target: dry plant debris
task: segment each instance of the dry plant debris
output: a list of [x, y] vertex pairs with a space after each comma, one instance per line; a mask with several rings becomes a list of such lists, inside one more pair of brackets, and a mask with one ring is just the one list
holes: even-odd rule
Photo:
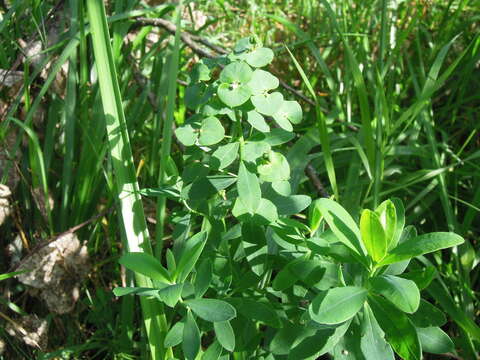
[[60, 314], [64, 314], [72, 311], [79, 296], [80, 288], [79, 290], [80, 283], [85, 277], [88, 272], [89, 265], [87, 249], [79, 240], [75, 234], [70, 233], [60, 237], [56, 240], [43, 247], [37, 252], [32, 255], [21, 264], [18, 270], [32, 270], [18, 276], [19, 281], [32, 287], [40, 290], [40, 296], [45, 302], [50, 311]]
[[13, 322], [9, 322], [6, 327], [6, 330], [9, 335], [17, 337], [21, 339], [26, 344], [33, 347], [36, 347], [43, 350], [46, 349], [48, 341], [48, 325], [46, 320], [40, 318], [36, 315], [27, 315], [17, 319]]
[[4, 223], [6, 219], [10, 214], [11, 212], [11, 208], [10, 203], [8, 197], [11, 196], [11, 192], [8, 186], [4, 185], [5, 184], [0, 184], [0, 226]]

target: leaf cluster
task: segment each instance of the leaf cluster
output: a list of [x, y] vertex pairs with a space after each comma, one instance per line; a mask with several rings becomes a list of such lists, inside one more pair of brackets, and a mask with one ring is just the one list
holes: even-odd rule
[[[116, 296], [133, 294], [155, 298], [168, 306], [168, 321], [171, 326], [164, 340], [165, 349], [173, 347], [176, 358], [195, 359], [218, 359], [222, 354], [237, 353], [257, 358], [294, 359], [314, 359], [327, 352], [339, 359], [345, 351], [360, 359], [394, 359], [394, 352], [404, 359], [421, 359], [422, 352], [441, 353], [454, 351], [452, 340], [439, 328], [446, 322], [440, 310], [421, 298], [420, 292], [436, 277], [435, 269], [427, 267], [407, 272], [410, 261], [425, 254], [461, 244], [464, 240], [454, 233], [435, 233], [418, 235], [413, 227], [406, 226], [403, 203], [397, 199], [387, 200], [374, 210], [364, 209], [358, 225], [342, 206], [333, 200], [324, 198], [313, 201], [308, 196], [292, 194], [290, 163], [276, 147], [293, 139], [293, 126], [302, 120], [302, 110], [297, 102], [285, 100], [277, 88], [279, 79], [261, 68], [272, 62], [273, 52], [251, 38], [245, 38], [236, 45], [232, 54], [213, 60], [204, 60], [193, 67], [186, 93], [186, 105], [195, 113], [174, 133], [186, 149], [180, 170], [172, 161], [167, 180], [171, 184], [161, 189], [144, 189], [142, 194], [167, 197], [179, 204], [179, 209], [171, 220], [175, 223], [173, 247], [166, 250], [165, 262], [143, 253], [128, 253], [119, 261], [128, 268], [152, 279], [154, 288], [116, 288]], [[306, 224], [293, 216], [307, 209]]]

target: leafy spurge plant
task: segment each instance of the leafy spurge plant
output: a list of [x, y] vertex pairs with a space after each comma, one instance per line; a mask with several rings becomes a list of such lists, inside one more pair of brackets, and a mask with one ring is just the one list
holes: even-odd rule
[[[462, 237], [451, 233], [434, 233], [417, 236], [415, 229], [406, 225], [403, 204], [397, 199], [387, 200], [373, 211], [366, 209], [361, 214], [360, 225], [335, 201], [323, 198], [312, 202], [308, 196], [293, 194], [290, 182], [290, 164], [278, 147], [294, 139], [293, 126], [302, 120], [302, 109], [296, 101], [287, 101], [278, 90], [279, 80], [263, 68], [272, 61], [274, 52], [249, 38], [240, 40], [230, 56], [199, 62], [192, 70], [185, 100], [193, 115], [175, 131], [177, 138], [186, 148], [180, 172], [175, 165], [170, 166], [170, 185], [160, 189], [146, 189], [143, 194], [166, 196], [179, 204], [171, 218], [175, 226], [172, 246], [165, 251], [165, 264], [145, 253], [131, 253], [123, 256], [119, 262], [131, 270], [151, 277], [156, 288], [116, 288], [116, 296], [131, 294], [155, 297], [169, 307], [167, 318], [171, 328], [164, 340], [164, 347], [172, 348], [177, 359], [228, 359], [232, 353], [234, 359], [314, 359], [328, 352], [335, 358], [376, 359], [394, 359], [394, 352], [404, 359], [420, 359], [423, 351], [438, 353], [453, 351], [452, 340], [439, 328], [446, 320], [436, 307], [420, 298], [420, 290], [426, 287], [436, 274], [434, 269], [422, 255], [462, 243]], [[309, 208], [308, 225], [291, 217]], [[422, 258], [409, 272], [405, 272], [411, 259]]]

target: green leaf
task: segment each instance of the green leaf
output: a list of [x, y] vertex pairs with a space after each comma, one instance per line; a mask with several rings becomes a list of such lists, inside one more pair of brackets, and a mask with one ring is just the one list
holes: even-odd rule
[[254, 105], [256, 110], [260, 113], [267, 116], [273, 116], [277, 111], [283, 103], [284, 99], [282, 94], [278, 92], [276, 92], [269, 94], [255, 95], [251, 97], [252, 104]]
[[199, 133], [199, 144], [207, 146], [215, 144], [219, 142], [223, 139], [225, 135], [225, 131], [219, 120], [215, 117], [211, 116], [203, 119]]
[[203, 296], [208, 289], [210, 285], [212, 278], [213, 271], [213, 267], [212, 263], [210, 259], [205, 259], [198, 268], [195, 279], [194, 287], [195, 289], [195, 297], [200, 298]]
[[208, 348], [204, 353], [202, 357], [202, 360], [215, 360], [219, 359], [222, 353], [222, 347], [218, 341], [214, 341]]
[[266, 71], [257, 69], [253, 73], [251, 78], [248, 84], [249, 88], [251, 89], [252, 95], [261, 95], [265, 94], [269, 91], [275, 89], [279, 86], [279, 81], [277, 77]]
[[226, 66], [221, 72], [219, 78], [220, 82], [225, 83], [231, 84], [236, 82], [240, 83], [245, 84], [251, 79], [253, 72], [251, 68], [245, 62], [239, 61], [235, 61]]
[[443, 326], [447, 320], [445, 316], [442, 311], [430, 303], [422, 299], [421, 298], [420, 303], [418, 310], [414, 314], [410, 315], [410, 319], [417, 328], [436, 327]]
[[[405, 271], [409, 264], [411, 259], [408, 259], [403, 261], [395, 263], [388, 265], [383, 274], [394, 275], [400, 275]], [[400, 238], [399, 243], [402, 243], [410, 239], [417, 237], [417, 232], [414, 226], [409, 226], [405, 227]]]
[[288, 142], [294, 138], [295, 136], [293, 133], [280, 128], [272, 128], [270, 132], [268, 133], [262, 134], [264, 137], [264, 141], [268, 143], [271, 146], [277, 146]]
[[177, 304], [181, 297], [183, 288], [183, 284], [172, 284], [174, 285], [169, 285], [159, 290], [158, 291], [158, 296], [160, 299], [162, 301], [168, 306], [173, 308]]
[[438, 232], [421, 235], [400, 244], [395, 248], [381, 261], [380, 265], [386, 265], [405, 260], [428, 253], [462, 244], [464, 240], [462, 237], [454, 233]]
[[171, 199], [178, 200], [181, 198], [181, 193], [179, 187], [176, 183], [174, 186], [165, 186], [161, 188], [144, 188], [139, 190], [139, 194], [143, 196], [158, 197], [166, 197]]
[[[339, 240], [341, 242], [358, 255], [363, 258], [364, 251], [360, 242], [360, 231], [355, 222], [345, 209], [338, 203], [329, 199], [323, 198], [318, 200], [317, 205], [317, 209], [320, 211], [328, 225]], [[364, 265], [366, 262], [364, 259], [363, 261]]]
[[392, 198], [391, 200], [394, 205], [396, 213], [396, 223], [394, 236], [389, 244], [389, 246], [388, 250], [390, 250], [396, 247], [401, 238], [405, 224], [405, 210], [403, 204], [401, 200], [397, 198]]
[[229, 84], [223, 83], [218, 86], [217, 92], [220, 99], [225, 104], [230, 107], [237, 107], [243, 104], [250, 99], [251, 91], [249, 87], [245, 85]]
[[194, 313], [203, 319], [207, 321], [214, 322], [218, 322], [227, 321], [233, 319], [236, 315], [236, 309], [227, 302], [215, 299], [200, 298], [200, 299], [185, 300], [184, 304], [191, 308]]
[[196, 84], [192, 84], [188, 86], [185, 91], [185, 104], [189, 109], [196, 110], [200, 106], [207, 103], [211, 98], [214, 93], [214, 86], [209, 86], [203, 83], [198, 83]]
[[278, 214], [286, 216], [291, 215], [298, 214], [309, 206], [311, 202], [311, 198], [306, 195], [298, 195], [282, 196], [278, 195], [273, 197], [270, 197], [270, 199], [276, 207]]
[[309, 312], [311, 319], [321, 324], [338, 324], [352, 318], [362, 307], [367, 297], [367, 290], [363, 288], [354, 286], [348, 286], [344, 287], [339, 287], [328, 290], [316, 296], [309, 307]]
[[385, 299], [379, 296], [371, 295], [369, 298], [368, 302], [371, 307], [375, 317], [383, 331], [385, 332], [387, 340], [397, 354], [404, 360], [421, 360], [421, 348], [416, 330], [409, 320], [408, 317]]
[[245, 207], [250, 214], [255, 213], [260, 204], [261, 196], [261, 191], [259, 181], [256, 175], [248, 171], [243, 162], [241, 164], [240, 162], [237, 184], [239, 199]]
[[299, 124], [303, 118], [303, 114], [302, 109], [298, 102], [294, 101], [284, 101], [280, 107], [273, 116], [274, 120], [283, 128], [286, 128], [281, 124], [286, 121], [293, 124]]
[[391, 243], [395, 243], [396, 229], [397, 224], [396, 211], [395, 207], [392, 201], [386, 200], [375, 209], [375, 212], [378, 216], [381, 224], [385, 232], [386, 247], [389, 249], [396, 246]]
[[270, 182], [282, 180], [288, 180], [290, 177], [290, 169], [289, 164], [286, 158], [281, 153], [270, 151], [268, 162], [258, 166], [257, 169], [261, 180]]
[[232, 327], [229, 321], [224, 321], [222, 322], [214, 322], [214, 327], [216, 338], [221, 345], [228, 351], [233, 352], [235, 345], [235, 335]]
[[293, 347], [288, 354], [288, 360], [307, 359], [317, 358], [326, 353], [331, 351], [334, 347], [345, 334], [350, 326], [351, 322], [350, 320], [338, 326], [325, 326], [319, 329], [314, 335], [307, 337]]
[[361, 335], [362, 335], [360, 326], [357, 321], [352, 321], [348, 330], [339, 340], [330, 353], [333, 359], [352, 360], [366, 360], [363, 355], [361, 350], [360, 343]]
[[183, 250], [179, 261], [177, 267], [174, 277], [176, 279], [180, 282], [184, 281], [193, 269], [206, 243], [207, 233], [203, 231], [192, 236], [187, 242]]
[[185, 186], [182, 190], [182, 198], [194, 201], [206, 200], [216, 194], [220, 191], [225, 189], [236, 182], [237, 180], [236, 176], [226, 175], [214, 175], [210, 176], [204, 177], [196, 179], [191, 185]]
[[22, 271], [17, 271], [8, 273], [0, 274], [0, 281], [2, 281], [10, 278], [24, 273], [27, 273], [31, 270], [20, 270]]
[[263, 116], [256, 111], [252, 110], [247, 112], [247, 122], [254, 128], [261, 132], [267, 132], [271, 131], [269, 126], [266, 122]]
[[273, 181], [271, 185], [273, 190], [279, 195], [284, 196], [290, 196], [292, 192], [291, 185], [289, 181], [285, 180], [275, 180], [277, 181]]
[[177, 138], [183, 145], [188, 146], [193, 146], [198, 138], [198, 130], [197, 130], [190, 124], [186, 124], [185, 126], [179, 127], [175, 130], [175, 134]]
[[403, 312], [414, 313], [418, 308], [420, 301], [420, 293], [418, 288], [413, 281], [390, 275], [383, 275], [371, 279], [370, 282], [372, 286], [372, 291], [383, 296]]
[[255, 40], [253, 37], [249, 36], [247, 37], [241, 38], [241, 39], [237, 41], [234, 47], [234, 52], [237, 53], [241, 53], [249, 50], [253, 48], [255, 44]]
[[244, 298], [228, 298], [227, 301], [235, 307], [240, 314], [247, 318], [252, 320], [259, 321], [271, 327], [276, 328], [281, 328], [282, 324], [278, 315], [270, 303], [268, 305], [263, 302], [253, 300]]
[[256, 224], [252, 222], [244, 222], [241, 226], [241, 230], [242, 242], [259, 245], [266, 245], [267, 240], [266, 240], [264, 227]]
[[158, 292], [158, 289], [153, 288], [135, 287], [118, 287], [113, 289], [113, 291], [114, 295], [118, 297], [133, 294], [141, 296], [157, 296]]
[[139, 252], [131, 252], [124, 255], [119, 259], [119, 263], [129, 269], [133, 271], [141, 274], [163, 283], [170, 284], [171, 282], [171, 276], [158, 260], [151, 255], [145, 253]]
[[269, 200], [262, 198], [258, 207], [254, 215], [252, 220], [256, 223], [260, 225], [268, 225], [274, 222], [278, 219], [278, 214], [276, 206]]
[[318, 206], [317, 207], [318, 200], [315, 200], [311, 202], [309, 209], [309, 216], [308, 214], [309, 226], [312, 234], [316, 232], [319, 228], [321, 223], [322, 217], [321, 211], [320, 210]]
[[221, 170], [225, 168], [235, 161], [238, 155], [238, 150], [240, 146], [239, 142], [235, 142], [225, 145], [219, 146], [217, 150], [216, 149], [212, 155], [212, 159], [216, 160], [215, 167]]
[[[276, 331], [269, 345], [269, 349], [273, 355], [288, 355], [292, 350], [295, 344], [304, 339], [315, 334], [318, 330], [310, 326], [300, 325], [287, 321], [282, 328]], [[297, 359], [302, 359], [307, 358], [304, 356], [298, 356]], [[333, 334], [333, 329], [329, 329], [329, 334]]]
[[244, 161], [249, 162], [254, 162], [259, 158], [270, 152], [271, 148], [269, 144], [267, 142], [263, 141], [247, 141], [244, 146]]
[[372, 257], [373, 261], [377, 263], [385, 257], [387, 246], [385, 233], [381, 223], [379, 217], [376, 213], [369, 210], [365, 209], [362, 213], [360, 221], [360, 228], [362, 241], [366, 248], [368, 253]]
[[369, 306], [367, 304], [364, 308], [363, 316], [361, 324], [362, 328], [362, 334], [360, 341], [360, 347], [365, 358], [369, 360], [394, 360], [395, 358], [391, 347], [384, 338], [384, 334], [376, 320]]
[[239, 106], [246, 102], [251, 97], [251, 91], [247, 84], [252, 76], [252, 71], [249, 65], [240, 61], [235, 61], [225, 67], [220, 74], [219, 78], [221, 83], [218, 88], [217, 92], [220, 100], [230, 107], [234, 107]]
[[286, 265], [277, 275], [274, 280], [272, 285], [275, 290], [279, 291], [283, 291], [290, 287], [298, 281], [307, 278], [310, 273], [316, 269], [319, 265], [317, 261], [307, 259], [303, 258], [297, 258]]
[[179, 321], [169, 330], [165, 337], [164, 344], [165, 348], [173, 347], [181, 343], [183, 338], [184, 327], [184, 323], [185, 322]]
[[413, 270], [407, 273], [403, 273], [400, 277], [414, 281], [419, 289], [422, 290], [428, 287], [429, 285], [437, 275], [437, 269], [433, 266], [428, 266], [418, 270]]
[[430, 353], [436, 354], [455, 353], [455, 347], [452, 341], [448, 335], [442, 330], [438, 327], [429, 327], [427, 328], [417, 328], [418, 335], [423, 351]]
[[195, 360], [197, 355], [200, 350], [201, 341], [200, 336], [200, 332], [196, 322], [191, 312], [188, 311], [183, 331], [182, 348], [184, 355], [187, 360]]
[[266, 66], [267, 65], [273, 60], [274, 54], [272, 50], [268, 48], [260, 47], [251, 52], [246, 54], [244, 58], [245, 58], [246, 62], [253, 67], [257, 67], [257, 68]]
[[191, 71], [190, 76], [192, 82], [208, 81], [211, 79], [210, 74], [210, 70], [206, 64], [199, 62], [194, 65]]

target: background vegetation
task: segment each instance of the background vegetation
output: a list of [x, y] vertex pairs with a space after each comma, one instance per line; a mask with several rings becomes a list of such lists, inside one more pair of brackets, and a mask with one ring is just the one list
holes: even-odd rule
[[[0, 228], [1, 274], [15, 270], [15, 260], [39, 250], [42, 244], [67, 231], [75, 232], [88, 249], [89, 264], [74, 310], [61, 315], [49, 310], [28, 287], [12, 278], [1, 281], [0, 316], [5, 326], [0, 327], [4, 358], [138, 358], [146, 351], [145, 336], [139, 329], [141, 318], [134, 297], [115, 298], [111, 288], [131, 281], [117, 261], [126, 245], [133, 247], [136, 240], [122, 226], [117, 200], [129, 178], [113, 177], [115, 166], [113, 148], [122, 151], [107, 132], [110, 119], [104, 114], [105, 96], [99, 94], [105, 75], [115, 67], [119, 87], [112, 86], [111, 110], [124, 121], [133, 154], [120, 153], [122, 159], [135, 171], [140, 188], [154, 188], [165, 181], [171, 159], [181, 168], [184, 147], [172, 137], [172, 126], [180, 125], [190, 115], [184, 104], [187, 74], [199, 56], [221, 55], [239, 39], [252, 34], [275, 51], [275, 61], [268, 69], [285, 83], [282, 91], [300, 102], [304, 110], [304, 121], [295, 127], [297, 136], [282, 148], [291, 163], [297, 191], [318, 198], [332, 195], [357, 219], [362, 208], [374, 208], [387, 197], [396, 196], [405, 203], [407, 224], [414, 224], [420, 232], [453, 231], [467, 239], [461, 247], [429, 257], [439, 272], [434, 284], [423, 292], [450, 316], [445, 329], [453, 339], [462, 358], [477, 358], [479, 326], [464, 327], [465, 323], [478, 320], [480, 206], [479, 89], [480, 69], [479, 2], [466, 0], [410, 1], [318, 1], [314, 0], [254, 1], [188, 1], [179, 11], [174, 4], [151, 1], [111, 1], [106, 3], [113, 52], [109, 55], [96, 46], [89, 34], [94, 18], [91, 9], [96, 1], [0, 1], [0, 183], [10, 186], [11, 215]], [[172, 245], [174, 225], [182, 220], [182, 210], [154, 197], [142, 197], [148, 228], [157, 256]], [[28, 313], [46, 319], [51, 337], [44, 346], [26, 346], [18, 336], [12, 336], [5, 327]], [[305, 72], [317, 100], [312, 97], [285, 46], [286, 45]], [[175, 23], [180, 24], [183, 32], [174, 39]], [[94, 63], [105, 64], [103, 73]]]

